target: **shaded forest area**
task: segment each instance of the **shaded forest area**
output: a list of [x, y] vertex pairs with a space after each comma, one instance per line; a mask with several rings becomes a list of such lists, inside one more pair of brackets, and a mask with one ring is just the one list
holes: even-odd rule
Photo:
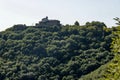
[[[105, 64], [113, 59], [114, 56], [110, 46], [113, 40], [111, 39], [116, 36], [111, 32], [117, 31], [117, 28], [107, 28], [105, 24], [102, 22], [95, 21], [91, 22], [88, 22], [84, 25], [81, 26], [77, 21], [74, 25], [53, 25], [45, 24], [44, 26], [38, 25], [34, 26], [18, 25], [14, 25], [13, 27], [9, 28], [4, 31], [0, 32], [0, 80], [78, 80], [80, 77], [85, 75], [99, 68], [100, 66]], [[91, 79], [86, 79], [89, 80]]]
[[120, 18], [117, 18], [117, 17], [113, 19], [115, 20], [118, 22], [116, 24], [119, 26], [113, 27], [110, 29], [108, 30], [111, 30], [113, 35], [115, 35], [112, 37], [111, 50], [113, 52], [114, 58], [106, 64], [103, 65], [97, 69], [86, 75], [82, 76], [79, 80], [120, 80]]

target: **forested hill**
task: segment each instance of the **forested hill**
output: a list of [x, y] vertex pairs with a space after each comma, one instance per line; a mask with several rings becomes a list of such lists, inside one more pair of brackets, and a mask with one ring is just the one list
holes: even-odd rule
[[47, 18], [45, 18], [34, 26], [18, 25], [14, 25], [13, 27], [9, 28], [4, 31], [0, 32], [0, 80], [77, 80], [82, 76], [87, 74], [95, 70], [112, 59], [114, 57], [113, 56], [110, 49], [111, 39], [113, 37], [112, 32], [113, 31], [108, 29], [104, 23], [96, 21], [91, 22], [87, 22], [85, 25], [81, 26], [76, 21], [74, 25], [64, 25], [60, 24], [60, 21], [56, 20], [47, 20]]

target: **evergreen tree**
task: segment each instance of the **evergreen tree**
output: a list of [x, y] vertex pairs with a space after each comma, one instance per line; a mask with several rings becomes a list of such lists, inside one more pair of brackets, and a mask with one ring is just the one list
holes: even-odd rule
[[80, 25], [78, 21], [77, 20], [74, 24], [74, 25], [79, 26]]

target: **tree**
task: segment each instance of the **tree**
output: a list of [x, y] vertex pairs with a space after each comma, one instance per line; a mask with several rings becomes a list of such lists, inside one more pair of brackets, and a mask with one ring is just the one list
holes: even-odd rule
[[74, 24], [74, 25], [79, 26], [80, 25], [78, 21], [77, 20]]
[[120, 25], [120, 18], [116, 17], [117, 18], [112, 18], [116, 21], [118, 22], [115, 24]]
[[115, 39], [114, 37], [113, 40], [111, 47], [113, 51], [113, 52], [118, 53], [120, 53], [120, 26], [118, 26], [117, 29], [118, 30], [113, 33], [115, 35]]

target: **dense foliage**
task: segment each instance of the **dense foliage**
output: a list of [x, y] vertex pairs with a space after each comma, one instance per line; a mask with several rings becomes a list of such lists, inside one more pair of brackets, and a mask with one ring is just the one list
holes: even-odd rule
[[45, 27], [33, 26], [20, 25], [16, 25], [6, 30], [7, 31], [0, 32], [0, 80], [78, 80], [81, 76], [86, 74], [96, 69], [107, 62], [111, 60], [113, 56], [110, 51], [111, 36], [112, 38], [111, 32], [105, 25], [105, 24], [101, 22], [93, 21], [92, 23], [88, 22], [83, 26], [79, 26], [78, 22], [74, 25], [58, 26], [52, 26], [46, 25]]
[[108, 63], [102, 66], [98, 69], [92, 72], [91, 73], [84, 76], [79, 79], [82, 80], [120, 80], [120, 53], [119, 55], [120, 51], [120, 26], [115, 27], [111, 28], [111, 31], [114, 31], [112, 33], [114, 36], [112, 39], [111, 47], [114, 54], [114, 58]]
[[90, 73], [81, 77], [79, 80], [120, 80], [120, 55], [115, 55], [115, 56], [111, 61], [104, 65], [103, 65], [94, 71], [93, 71]]
[[[112, 47], [112, 51], [113, 51], [115, 56], [113, 60], [109, 63], [103, 75], [105, 76], [101, 79], [107, 79], [120, 80], [120, 53], [119, 55], [120, 51], [120, 26], [118, 26], [117, 28], [116, 26], [116, 31], [113, 32], [113, 33], [115, 36], [113, 39], [111, 46]], [[119, 23], [120, 23], [120, 22], [119, 21]]]

